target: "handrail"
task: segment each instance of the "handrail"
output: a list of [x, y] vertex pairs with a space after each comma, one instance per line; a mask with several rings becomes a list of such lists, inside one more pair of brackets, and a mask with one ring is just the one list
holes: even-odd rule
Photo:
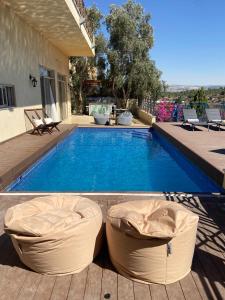
[[93, 36], [93, 32], [92, 27], [89, 20], [88, 21], [87, 15], [86, 6], [85, 8], [84, 1], [82, 0], [72, 0], [80, 16], [80, 17], [85, 18], [85, 22], [84, 25], [89, 37], [92, 43], [94, 39]]

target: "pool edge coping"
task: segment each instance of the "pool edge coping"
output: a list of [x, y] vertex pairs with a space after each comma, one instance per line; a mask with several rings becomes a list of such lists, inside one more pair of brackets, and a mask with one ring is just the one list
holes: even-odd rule
[[[57, 135], [55, 139], [50, 141], [41, 148], [31, 154], [17, 164], [15, 165], [5, 173], [1, 175], [0, 191], [0, 195], [3, 193], [10, 193], [5, 191], [10, 185], [26, 172], [45, 155], [55, 147], [62, 141], [71, 133], [79, 127], [75, 123], [74, 126], [70, 128], [67, 129], [59, 135]], [[22, 169], [21, 165], [23, 165]]]
[[[153, 126], [141, 126], [137, 127], [129, 126], [93, 126], [73, 124], [75, 125], [73, 127], [68, 129], [60, 135], [55, 138], [54, 140], [43, 146], [41, 150], [37, 151], [18, 164], [19, 165], [28, 161], [27, 165], [15, 175], [10, 178], [4, 186], [0, 186], [0, 195], [37, 195], [44, 194], [42, 195], [57, 194], [64, 194], [87, 195], [144, 195], [146, 196], [151, 195], [155, 196], [158, 195], [162, 196], [169, 195], [167, 196], [176, 195], [209, 195], [213, 196], [224, 195], [221, 193], [214, 193], [174, 192], [164, 192], [158, 191], [152, 192], [146, 191], [118, 191], [106, 192], [102, 191], [98, 192], [87, 192], [83, 191], [77, 192], [70, 191], [62, 192], [44, 192], [40, 191], [30, 192], [7, 191], [7, 188], [10, 188], [11, 185], [16, 184], [16, 182], [20, 177], [31, 169], [33, 165], [37, 164], [41, 160], [59, 144], [63, 142], [72, 132], [79, 128], [88, 128], [92, 129], [96, 128], [109, 129], [142, 129], [153, 128], [168, 138], [170, 142], [174, 145], [193, 162], [197, 164], [204, 172], [206, 172], [198, 163], [193, 160], [187, 153], [188, 151], [202, 159], [206, 163], [212, 167], [213, 167], [210, 163], [205, 160], [165, 130], [156, 124], [153, 124]], [[221, 183], [209, 176], [211, 178], [221, 187]], [[15, 165], [12, 169], [13, 170], [17, 168]], [[186, 147], [187, 152], [183, 151]], [[214, 167], [214, 169], [219, 170]]]
[[214, 181], [221, 187], [225, 190], [225, 173], [224, 173], [195, 151], [179, 140], [173, 135], [164, 128], [160, 127], [160, 125], [154, 122], [153, 127], [156, 131], [157, 130], [167, 138], [168, 138], [170, 142], [174, 144], [181, 152], [195, 164], [204, 172]]

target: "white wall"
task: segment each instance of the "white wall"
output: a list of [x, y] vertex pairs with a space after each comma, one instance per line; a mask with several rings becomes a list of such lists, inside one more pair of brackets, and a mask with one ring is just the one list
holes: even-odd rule
[[[40, 33], [26, 23], [19, 17], [9, 7], [4, 5], [0, 0], [0, 84], [12, 84], [15, 86], [16, 102], [16, 107], [10, 108], [0, 108], [0, 142], [22, 133], [28, 129], [26, 123], [24, 113], [24, 108], [41, 107], [41, 95], [39, 69], [39, 64], [54, 70], [56, 76], [58, 71], [60, 74], [68, 76], [68, 58], [55, 47]], [[28, 76], [31, 74], [36, 77], [38, 81], [37, 87], [33, 88]], [[56, 80], [56, 93], [58, 96], [57, 84]], [[68, 92], [68, 102], [69, 100], [69, 90]]]

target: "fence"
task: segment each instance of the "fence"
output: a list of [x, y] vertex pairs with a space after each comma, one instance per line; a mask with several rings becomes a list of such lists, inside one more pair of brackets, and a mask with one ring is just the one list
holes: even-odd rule
[[225, 103], [224, 101], [220, 103], [197, 103], [192, 106], [189, 104], [178, 104], [174, 102], [166, 101], [162, 101], [158, 103], [154, 103], [154, 102], [147, 99], [143, 101], [141, 108], [148, 113], [150, 113], [156, 116], [156, 120], [162, 122], [172, 122], [183, 121], [183, 109], [186, 108], [192, 108], [196, 109], [197, 114], [199, 118], [202, 122], [206, 120], [205, 108], [216, 108], [220, 110], [222, 120], [223, 119], [225, 119]]

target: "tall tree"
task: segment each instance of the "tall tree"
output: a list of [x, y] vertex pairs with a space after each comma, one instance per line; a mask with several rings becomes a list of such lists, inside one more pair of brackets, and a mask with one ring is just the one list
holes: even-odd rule
[[196, 109], [198, 114], [201, 115], [202, 115], [207, 105], [208, 101], [207, 96], [206, 98], [205, 92], [203, 88], [202, 88], [198, 90], [197, 91], [194, 96], [190, 102], [191, 107], [195, 108]]
[[154, 62], [149, 59], [149, 51], [153, 45], [153, 30], [150, 24], [150, 15], [144, 13], [143, 7], [132, 0], [128, 0], [124, 5], [120, 6], [112, 5], [109, 14], [106, 18], [106, 25], [109, 36], [109, 43], [107, 52], [109, 64], [109, 78], [112, 83], [112, 92], [115, 97], [124, 99], [124, 105], [126, 105], [127, 101], [130, 97], [134, 97], [138, 98], [140, 104], [145, 97], [156, 97], [157, 91], [161, 91], [160, 73], [155, 66]]

